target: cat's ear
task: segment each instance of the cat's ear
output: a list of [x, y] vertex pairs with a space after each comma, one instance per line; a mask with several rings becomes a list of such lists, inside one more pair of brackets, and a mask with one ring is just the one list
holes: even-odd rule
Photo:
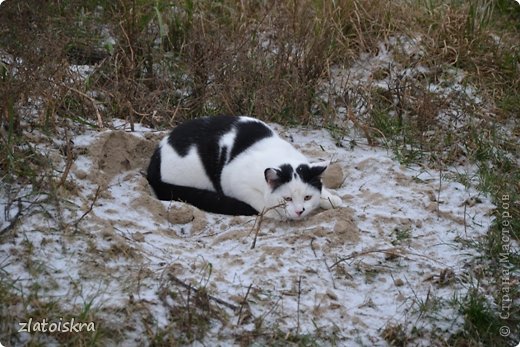
[[274, 190], [276, 188], [281, 185], [280, 175], [280, 171], [276, 169], [271, 168], [267, 168], [264, 172], [264, 176], [266, 181], [270, 187]]
[[309, 175], [312, 177], [320, 177], [327, 168], [328, 166], [324, 164], [320, 163], [321, 164], [314, 164], [310, 166]]
[[321, 163], [319, 164], [312, 164], [308, 166], [300, 171], [300, 177], [301, 175], [303, 181], [319, 189], [321, 189], [322, 185], [321, 180], [321, 176], [328, 166]]

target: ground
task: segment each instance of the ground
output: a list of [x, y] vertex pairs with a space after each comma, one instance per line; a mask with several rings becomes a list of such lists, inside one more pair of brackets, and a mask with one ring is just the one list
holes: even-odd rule
[[[251, 217], [232, 217], [206, 213], [180, 202], [161, 202], [154, 197], [144, 175], [151, 153], [165, 132], [155, 132], [137, 124], [134, 133], [124, 121], [115, 121], [111, 130], [86, 132], [72, 139], [75, 160], [70, 167], [69, 179], [63, 189], [67, 197], [60, 213], [65, 230], [45, 231], [51, 221], [38, 212], [21, 218], [16, 233], [0, 248], [8, 256], [2, 270], [15, 274], [25, 286], [43, 282], [45, 296], [63, 296], [59, 305], [90, 305], [103, 318], [97, 328], [123, 330], [120, 338], [135, 346], [147, 342], [147, 329], [168, 330], [174, 335], [181, 334], [172, 325], [180, 311], [178, 306], [201, 291], [205, 294], [207, 310], [217, 310], [205, 324], [210, 332], [190, 337], [205, 343], [235, 343], [266, 330], [297, 336], [311, 335], [324, 341], [353, 342], [368, 346], [381, 343], [396, 329], [414, 329], [422, 332], [414, 343], [428, 345], [462, 324], [460, 314], [442, 303], [468, 290], [474, 278], [466, 273], [474, 264], [478, 255], [468, 244], [485, 234], [493, 220], [490, 214], [494, 207], [486, 196], [451, 179], [460, 173], [471, 174], [472, 167], [452, 167], [440, 172], [425, 167], [400, 165], [386, 149], [368, 145], [363, 138], [345, 138], [339, 143], [325, 130], [273, 126], [312, 160], [328, 160], [332, 163], [323, 180], [344, 200], [344, 207], [318, 211], [304, 221], [281, 222]], [[420, 319], [422, 314], [431, 316], [429, 320]], [[50, 209], [47, 214], [58, 215], [57, 211]], [[46, 198], [35, 196], [33, 203]], [[29, 338], [21, 333], [22, 341]], [[11, 216], [17, 213], [14, 205]]]

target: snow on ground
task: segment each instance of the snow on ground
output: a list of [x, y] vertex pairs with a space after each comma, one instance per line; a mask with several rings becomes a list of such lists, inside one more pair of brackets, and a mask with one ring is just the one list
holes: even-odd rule
[[[387, 91], [392, 97], [393, 104], [402, 106], [403, 102], [413, 104], [413, 100], [427, 94], [440, 99], [435, 103], [438, 109], [427, 115], [449, 130], [455, 128], [459, 129], [471, 123], [472, 119], [466, 109], [479, 108], [485, 111], [489, 106], [484, 103], [476, 88], [467, 81], [467, 74], [463, 69], [446, 66], [441, 76], [430, 67], [426, 66], [421, 61], [425, 54], [424, 39], [420, 36], [403, 36], [391, 36], [386, 40], [379, 43], [377, 51], [361, 53], [359, 57], [348, 67], [337, 65], [331, 66], [329, 78], [322, 81], [319, 95], [321, 100], [333, 106], [338, 117], [337, 121], [346, 121], [348, 108], [352, 108], [357, 119], [368, 118], [374, 105], [373, 98], [374, 91]], [[415, 111], [410, 114], [406, 110], [404, 116], [414, 116]], [[394, 111], [390, 111], [390, 115], [396, 116]], [[490, 108], [488, 112], [493, 113]]]
[[[75, 159], [60, 209], [49, 202], [40, 202], [41, 208], [23, 217], [9, 241], [0, 245], [0, 262], [6, 272], [27, 288], [36, 283], [42, 285], [42, 296], [63, 297], [63, 306], [82, 305], [89, 302], [106, 315], [118, 317], [108, 329], [126, 329], [127, 345], [143, 345], [146, 327], [137, 317], [144, 311], [150, 312], [151, 326], [162, 330], [175, 318], [174, 301], [164, 293], [187, 284], [197, 288], [205, 288], [229, 319], [212, 321], [211, 335], [204, 342], [232, 344], [241, 333], [255, 330], [255, 325], [292, 333], [335, 336], [335, 341], [369, 346], [384, 344], [382, 333], [385, 327], [398, 324], [440, 334], [454, 330], [460, 323], [457, 313], [448, 308], [433, 312], [428, 319], [420, 319], [420, 304], [435, 300], [447, 300], [468, 288], [466, 270], [477, 254], [462, 240], [474, 240], [485, 234], [491, 223], [490, 211], [495, 207], [474, 189], [449, 180], [450, 168], [441, 173], [422, 167], [402, 167], [386, 149], [369, 146], [361, 139], [343, 139], [339, 148], [326, 130], [274, 127], [309, 157], [315, 160], [333, 160], [335, 177], [341, 185], [336, 191], [343, 199], [345, 206], [334, 210], [320, 211], [304, 221], [281, 222], [265, 220], [258, 226], [253, 217], [230, 217], [205, 213], [179, 202], [160, 202], [153, 197], [143, 174], [153, 149], [162, 135], [139, 125], [132, 134], [124, 122], [115, 122], [114, 127], [120, 129], [86, 133], [74, 139]], [[8, 206], [11, 217], [17, 212], [16, 206]], [[33, 245], [30, 251], [22, 251], [28, 242]], [[122, 309], [126, 312], [125, 322], [121, 323]], [[257, 232], [256, 245], [252, 247]]]

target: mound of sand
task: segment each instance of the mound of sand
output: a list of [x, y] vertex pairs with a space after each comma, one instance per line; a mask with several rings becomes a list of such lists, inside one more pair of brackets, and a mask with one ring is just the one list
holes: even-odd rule
[[110, 131], [102, 134], [99, 139], [89, 148], [88, 153], [89, 157], [93, 160], [96, 171], [91, 172], [90, 180], [97, 180], [101, 177], [109, 182], [115, 175], [137, 169], [144, 171], [157, 144], [155, 141], [133, 135], [123, 131]]

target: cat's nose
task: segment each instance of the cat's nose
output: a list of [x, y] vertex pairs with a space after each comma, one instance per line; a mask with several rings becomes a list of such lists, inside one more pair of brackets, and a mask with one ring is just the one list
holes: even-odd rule
[[298, 216], [302, 216], [301, 215], [305, 210], [305, 208], [304, 208], [300, 211], [296, 211], [296, 213]]

